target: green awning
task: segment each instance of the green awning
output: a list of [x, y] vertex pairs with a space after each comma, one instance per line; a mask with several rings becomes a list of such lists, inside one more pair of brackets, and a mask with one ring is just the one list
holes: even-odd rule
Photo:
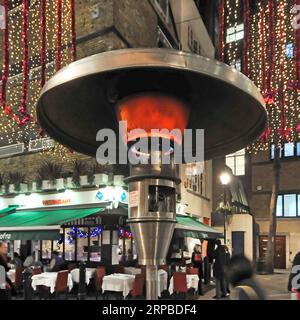
[[59, 238], [60, 227], [66, 223], [75, 220], [84, 218], [91, 215], [95, 214], [104, 210], [104, 208], [86, 208], [84, 209], [56, 210], [38, 211], [19, 211], [12, 213], [0, 218], [0, 240], [55, 240]]
[[207, 225], [200, 222], [194, 218], [184, 215], [177, 215], [176, 220], [177, 218], [177, 223], [175, 227], [175, 231], [174, 233], [175, 237], [189, 237], [203, 239], [211, 239], [222, 238], [223, 234], [220, 232]]
[[16, 209], [20, 206], [16, 205], [11, 205], [13, 206], [8, 206], [8, 207], [1, 210], [0, 211], [0, 216], [2, 216], [16, 211]]

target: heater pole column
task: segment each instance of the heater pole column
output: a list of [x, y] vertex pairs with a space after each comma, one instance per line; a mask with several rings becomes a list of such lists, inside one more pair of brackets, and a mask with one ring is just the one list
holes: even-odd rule
[[151, 265], [147, 265], [146, 268], [146, 296], [147, 300], [158, 300], [158, 273], [157, 266]]

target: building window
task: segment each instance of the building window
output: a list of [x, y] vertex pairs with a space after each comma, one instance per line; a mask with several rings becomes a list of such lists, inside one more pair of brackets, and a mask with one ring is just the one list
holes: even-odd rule
[[243, 149], [233, 154], [227, 155], [226, 158], [226, 164], [232, 171], [234, 175], [239, 176], [245, 175], [245, 153], [246, 155], [245, 149]]
[[229, 43], [236, 42], [243, 39], [244, 37], [244, 23], [240, 24], [235, 27], [231, 27], [227, 29], [226, 34], [226, 41], [227, 45]]
[[230, 65], [231, 67], [237, 69], [235, 70], [241, 71], [241, 61], [239, 58], [238, 60], [232, 61]]
[[[300, 143], [293, 143], [289, 142], [291, 143], [286, 143], [281, 147], [280, 152], [280, 158], [289, 158], [300, 157]], [[271, 145], [271, 160], [274, 160], [275, 156], [275, 146], [273, 145]]]
[[300, 217], [300, 195], [298, 194], [285, 194], [283, 195], [279, 195], [277, 199], [277, 204], [276, 213], [277, 217]]

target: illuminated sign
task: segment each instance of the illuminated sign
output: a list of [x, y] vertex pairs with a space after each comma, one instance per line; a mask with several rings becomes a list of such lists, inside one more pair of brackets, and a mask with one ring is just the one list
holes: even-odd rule
[[3, 240], [1, 241], [6, 240], [10, 240], [11, 238], [11, 234], [9, 234], [5, 232], [4, 233], [0, 233], [0, 240]]
[[71, 204], [71, 199], [51, 199], [49, 200], [43, 200], [43, 205], [45, 206], [60, 205]]

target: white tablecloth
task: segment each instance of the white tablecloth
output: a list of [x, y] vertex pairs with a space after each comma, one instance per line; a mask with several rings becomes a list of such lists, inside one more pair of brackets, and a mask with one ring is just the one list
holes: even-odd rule
[[103, 279], [102, 288], [103, 292], [108, 291], [118, 292], [122, 292], [124, 298], [128, 296], [129, 292], [132, 290], [135, 278], [135, 275], [123, 274], [114, 274], [103, 277]]
[[167, 290], [168, 274], [165, 270], [161, 269], [159, 269], [158, 272], [158, 289], [159, 297], [161, 296], [160, 294], [165, 290]]
[[[91, 279], [95, 277], [96, 273], [96, 269], [94, 268], [86, 268], [86, 282], [87, 286], [89, 284]], [[73, 282], [75, 283], [79, 283], [80, 275], [80, 271], [78, 267], [77, 269], [73, 269], [71, 272]]]
[[15, 281], [16, 270], [14, 269], [12, 269], [7, 272], [7, 276], [12, 282], [13, 284]]
[[[57, 272], [46, 272], [41, 274], [32, 276], [32, 287], [35, 291], [37, 286], [42, 285], [50, 288], [50, 292], [54, 294], [57, 276]], [[73, 287], [73, 283], [71, 274], [69, 272], [68, 277], [68, 285], [69, 291], [71, 291]]]
[[143, 271], [139, 268], [129, 267], [125, 267], [124, 269], [124, 273], [127, 274], [134, 275], [141, 274], [141, 271]]
[[[198, 275], [186, 275], [187, 279], [187, 288], [189, 289], [194, 288], [196, 291], [198, 288], [199, 279]], [[172, 294], [173, 294], [173, 276], [170, 281], [169, 289], [169, 293]]]

